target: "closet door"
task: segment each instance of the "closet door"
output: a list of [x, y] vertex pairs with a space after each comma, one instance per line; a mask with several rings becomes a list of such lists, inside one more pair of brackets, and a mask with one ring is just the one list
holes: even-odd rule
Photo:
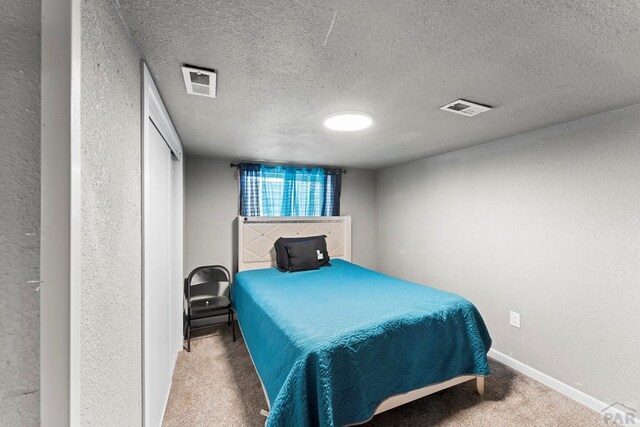
[[149, 128], [148, 165], [148, 182], [145, 212], [145, 281], [144, 301], [145, 313], [145, 398], [147, 406], [145, 425], [150, 426], [161, 426], [167, 396], [170, 390], [173, 359], [172, 331], [176, 330], [172, 322], [173, 304], [172, 275], [172, 190], [173, 184], [171, 151], [159, 131], [151, 124]]

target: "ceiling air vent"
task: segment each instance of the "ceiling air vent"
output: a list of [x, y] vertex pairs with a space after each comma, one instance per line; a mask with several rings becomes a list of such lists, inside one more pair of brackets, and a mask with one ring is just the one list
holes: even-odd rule
[[216, 72], [212, 70], [187, 66], [186, 65], [182, 67], [182, 71], [186, 88], [187, 94], [197, 95], [215, 98], [216, 96]]
[[466, 116], [471, 117], [484, 112], [491, 110], [491, 107], [460, 99], [456, 100], [439, 108], [442, 110]]

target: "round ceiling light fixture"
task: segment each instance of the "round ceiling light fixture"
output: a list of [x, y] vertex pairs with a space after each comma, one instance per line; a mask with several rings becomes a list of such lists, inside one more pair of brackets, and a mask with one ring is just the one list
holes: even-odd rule
[[333, 113], [327, 116], [324, 121], [324, 126], [329, 129], [344, 132], [348, 132], [362, 130], [369, 127], [373, 123], [372, 116], [369, 114], [364, 112], [354, 111], [345, 111]]

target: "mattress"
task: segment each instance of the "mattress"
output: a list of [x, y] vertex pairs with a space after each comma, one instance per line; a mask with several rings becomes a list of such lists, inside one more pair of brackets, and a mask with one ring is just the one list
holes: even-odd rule
[[311, 271], [283, 273], [274, 268], [246, 271], [237, 274], [232, 289], [232, 300], [246, 344], [264, 388], [271, 409], [266, 426], [340, 426], [365, 422], [372, 417], [378, 405], [388, 397], [464, 375], [487, 376], [490, 372], [486, 355], [491, 345], [491, 339], [484, 322], [474, 305], [461, 296], [394, 278], [339, 259], [332, 259], [332, 266]]

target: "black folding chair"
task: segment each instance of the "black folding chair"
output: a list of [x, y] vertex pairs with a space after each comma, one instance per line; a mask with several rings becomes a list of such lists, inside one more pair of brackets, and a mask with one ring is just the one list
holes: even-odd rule
[[193, 270], [185, 280], [184, 285], [185, 307], [184, 335], [187, 342], [186, 350], [190, 352], [191, 331], [206, 328], [213, 326], [210, 319], [226, 312], [228, 318], [227, 323], [231, 328], [234, 342], [236, 339], [234, 321], [234, 315], [229, 297], [225, 295], [226, 290], [230, 293], [231, 283], [229, 271], [223, 266], [215, 265], [199, 267]]

